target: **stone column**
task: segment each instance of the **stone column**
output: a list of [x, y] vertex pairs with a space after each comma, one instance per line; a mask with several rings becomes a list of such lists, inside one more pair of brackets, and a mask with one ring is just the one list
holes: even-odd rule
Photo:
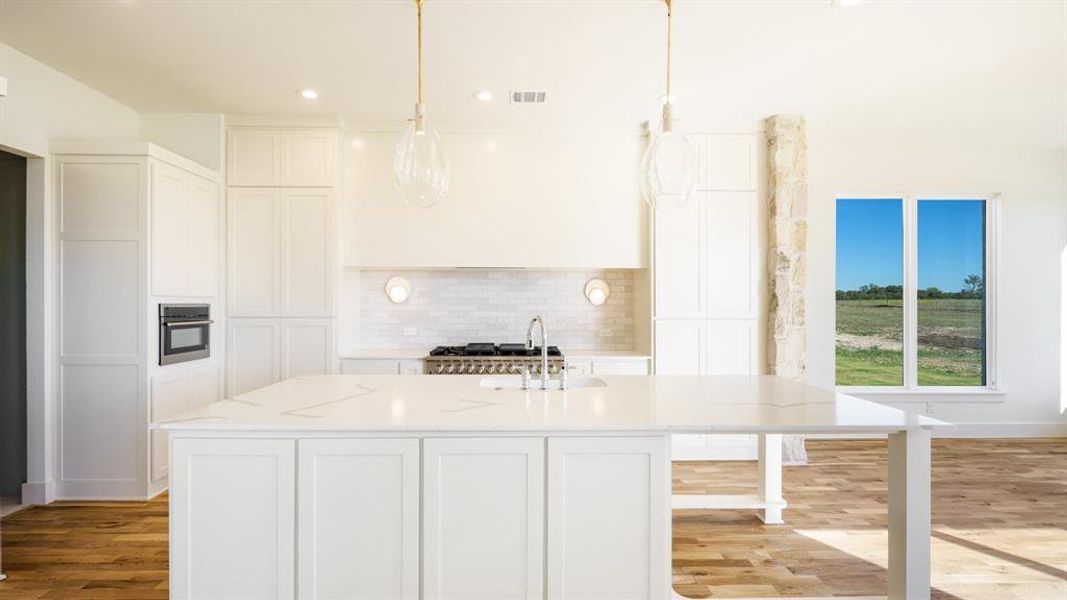
[[[800, 115], [775, 115], [766, 120], [769, 168], [768, 255], [769, 302], [767, 348], [768, 369], [770, 373], [794, 380], [804, 380], [806, 350], [805, 327], [806, 243], [807, 231], [807, 152], [805, 119]], [[807, 462], [802, 436], [785, 436], [783, 447], [785, 462], [794, 464]]]

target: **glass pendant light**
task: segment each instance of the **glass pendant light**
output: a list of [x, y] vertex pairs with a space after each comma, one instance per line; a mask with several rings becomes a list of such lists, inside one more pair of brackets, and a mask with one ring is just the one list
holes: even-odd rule
[[660, 132], [653, 132], [641, 164], [644, 193], [646, 200], [653, 209], [659, 211], [677, 209], [685, 205], [695, 188], [697, 177], [697, 153], [695, 145], [683, 134], [673, 131], [674, 114], [673, 109], [674, 98], [671, 94], [672, 0], [664, 0], [667, 10], [667, 91], [663, 103]]
[[425, 112], [422, 95], [422, 13], [424, 0], [415, 0], [418, 18], [418, 89], [414, 115], [395, 148], [393, 168], [395, 182], [400, 192], [402, 201], [406, 204], [420, 208], [428, 208], [434, 206], [445, 196], [450, 180], [450, 167], [443, 151], [438, 133], [434, 130], [426, 127]]

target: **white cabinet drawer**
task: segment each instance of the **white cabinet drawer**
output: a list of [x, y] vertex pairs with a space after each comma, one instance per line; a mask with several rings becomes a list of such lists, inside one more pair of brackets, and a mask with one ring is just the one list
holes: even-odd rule
[[648, 359], [603, 359], [592, 361], [592, 375], [645, 375], [649, 374]]
[[568, 374], [572, 376], [588, 376], [593, 374], [593, 364], [591, 360], [585, 360], [579, 359], [577, 360], [567, 359], [567, 366]]
[[400, 374], [400, 361], [391, 359], [345, 359], [340, 361], [341, 369], [341, 374], [388, 375], [395, 375]]

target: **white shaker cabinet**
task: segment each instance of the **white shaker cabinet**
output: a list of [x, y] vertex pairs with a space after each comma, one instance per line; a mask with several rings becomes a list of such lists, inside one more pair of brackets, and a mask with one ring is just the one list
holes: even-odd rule
[[327, 438], [320, 432], [232, 432], [233, 439], [172, 430], [174, 478], [171, 499], [171, 595], [177, 599], [254, 598], [437, 600], [585, 600], [593, 598], [666, 600], [670, 591], [670, 477], [667, 436], [527, 435], [484, 437], [429, 437], [429, 432], [334, 432]]
[[[213, 361], [206, 364], [195, 363], [192, 367], [171, 369], [151, 377], [150, 392], [150, 417], [153, 424], [219, 400], [219, 365]], [[169, 457], [168, 432], [153, 429], [150, 433], [151, 441], [151, 481], [159, 480], [167, 475]]]
[[[681, 375], [704, 375], [757, 374], [761, 372], [760, 315], [764, 307], [760, 292], [764, 281], [759, 199], [757, 193], [758, 137], [753, 135], [697, 135], [702, 164], [700, 189], [683, 209], [653, 214], [653, 361], [656, 374]], [[712, 460], [726, 455], [716, 449], [725, 444], [750, 450], [730, 450], [729, 457], [754, 455], [755, 445], [742, 436], [719, 436], [713, 441], [707, 436], [673, 436], [675, 458]]]
[[322, 318], [279, 319], [280, 371], [280, 379], [286, 379], [302, 375], [319, 375], [333, 372], [333, 349], [334, 345], [333, 320]]
[[328, 318], [230, 318], [228, 322], [228, 342], [227, 387], [229, 395], [241, 394], [295, 376], [333, 373], [333, 353], [334, 343], [333, 320]]
[[269, 385], [279, 380], [279, 325], [277, 319], [263, 318], [232, 318], [228, 320], [227, 383], [228, 396], [240, 394]]
[[335, 185], [338, 150], [337, 132], [332, 130], [316, 129], [286, 129], [280, 131], [280, 151], [279, 184], [283, 186], [314, 187], [331, 187]]
[[[213, 318], [221, 320], [217, 311], [219, 242], [222, 226], [217, 173], [150, 142], [86, 141], [53, 141], [51, 160], [54, 192], [55, 292], [55, 402], [55, 499], [146, 499], [166, 489], [165, 438], [149, 430], [153, 419], [182, 412], [188, 407], [188, 383], [181, 374], [194, 365], [207, 365], [222, 353], [212, 347], [212, 357], [178, 365], [159, 365], [159, 304], [179, 302], [215, 305]], [[176, 376], [174, 381], [152, 379], [163, 374]]]
[[549, 438], [547, 464], [547, 597], [555, 600], [601, 598], [667, 598], [670, 568], [669, 467], [665, 438], [660, 437], [630, 438]]
[[231, 316], [330, 316], [332, 309], [333, 281], [333, 228], [331, 191], [317, 188], [231, 188], [229, 195], [229, 303]]
[[671, 319], [755, 318], [759, 315], [758, 286], [761, 279], [760, 252], [758, 233], [758, 202], [755, 192], [706, 192], [695, 194], [686, 207], [655, 214], [654, 245], [654, 281], [655, 317]]
[[417, 600], [419, 594], [420, 495], [419, 439], [303, 439], [298, 442], [298, 597], [305, 600], [346, 598], [352, 600], [375, 599]]
[[229, 186], [279, 186], [280, 154], [280, 132], [276, 130], [250, 129], [230, 129], [228, 133], [227, 148], [227, 178]]
[[279, 310], [279, 241], [280, 191], [272, 188], [230, 188], [228, 196], [228, 251], [229, 312], [230, 316], [273, 315]]
[[705, 271], [706, 249], [704, 232], [705, 194], [697, 193], [680, 209], [654, 213], [654, 245], [653, 250], [655, 314], [657, 318], [702, 318], [705, 313], [706, 275]]
[[150, 165], [151, 257], [152, 292], [155, 296], [182, 297], [213, 297], [217, 289], [219, 257], [219, 207], [217, 182], [210, 181], [167, 163], [153, 161]]
[[240, 598], [279, 599], [292, 598], [295, 583], [296, 483], [294, 439], [175, 439], [172, 444], [175, 466], [170, 507], [173, 522], [188, 523], [188, 527], [174, 527], [171, 531], [170, 597], [178, 599]]
[[334, 251], [333, 244], [333, 210], [330, 190], [314, 188], [304, 189], [285, 188], [281, 193], [279, 226], [280, 306], [282, 315], [330, 316], [332, 308]]
[[330, 187], [335, 186], [337, 155], [337, 132], [329, 129], [289, 129], [231, 128], [228, 133], [228, 185], [233, 186], [275, 186]]
[[695, 375], [706, 374], [707, 340], [707, 322], [699, 319], [657, 319], [655, 326], [654, 354], [656, 374], [669, 375]]
[[434, 439], [423, 440], [423, 598], [427, 600], [522, 599], [543, 599], [544, 553], [544, 438]]

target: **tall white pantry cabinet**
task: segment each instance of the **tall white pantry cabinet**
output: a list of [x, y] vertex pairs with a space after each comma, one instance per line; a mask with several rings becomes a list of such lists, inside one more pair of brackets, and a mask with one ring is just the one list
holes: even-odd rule
[[229, 128], [227, 150], [228, 330], [227, 395], [236, 395], [297, 375], [330, 373], [335, 363], [334, 318], [334, 212], [338, 175], [338, 130], [325, 128], [241, 128]]
[[[652, 253], [654, 365], [656, 374], [682, 375], [745, 375], [761, 373], [763, 249], [758, 191], [758, 135], [692, 135], [698, 144], [702, 167], [697, 192], [684, 208], [654, 213]], [[755, 459], [755, 436], [693, 436], [675, 436], [672, 453], [675, 459]]]
[[[148, 142], [53, 142], [55, 177], [57, 405], [56, 499], [145, 499], [167, 487], [168, 446], [165, 432], [149, 431], [151, 423], [219, 399], [221, 348], [213, 347], [209, 358], [165, 366], [158, 365], [158, 304], [175, 302], [212, 304], [213, 316], [218, 314], [222, 221], [218, 176], [214, 171]], [[218, 324], [210, 333], [217, 340]]]

